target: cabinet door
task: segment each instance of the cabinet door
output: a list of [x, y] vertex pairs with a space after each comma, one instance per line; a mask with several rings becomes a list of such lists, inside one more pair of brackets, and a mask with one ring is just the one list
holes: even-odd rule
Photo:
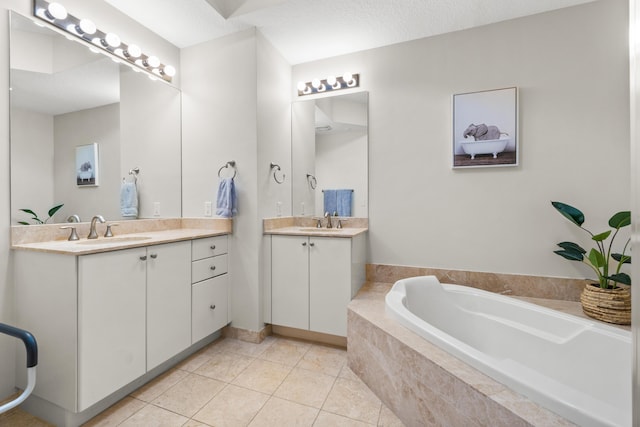
[[309, 281], [310, 285], [309, 307], [310, 330], [325, 333], [341, 336], [346, 336], [347, 330], [347, 306], [351, 298], [351, 239], [312, 237], [310, 241]]
[[82, 411], [145, 373], [145, 280], [146, 262], [140, 258], [146, 256], [146, 248], [138, 248], [126, 250], [79, 256], [78, 267], [78, 411]]
[[309, 253], [309, 239], [304, 236], [274, 236], [272, 238], [272, 324], [303, 329], [309, 329], [309, 271], [308, 267]]
[[223, 327], [229, 322], [228, 315], [228, 298], [229, 276], [226, 274], [202, 281], [192, 286], [192, 343], [195, 343]]
[[188, 347], [191, 343], [191, 242], [187, 241], [147, 247], [147, 372]]

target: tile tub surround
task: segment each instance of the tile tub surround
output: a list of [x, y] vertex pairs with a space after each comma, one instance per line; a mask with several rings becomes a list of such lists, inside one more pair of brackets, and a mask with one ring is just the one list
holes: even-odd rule
[[[521, 426], [572, 426], [572, 423], [538, 405], [464, 363], [386, 316], [384, 297], [391, 287], [391, 283], [367, 283], [349, 306], [348, 319], [348, 367], [408, 426]], [[575, 310], [579, 310], [579, 304], [567, 302]]]
[[441, 283], [447, 283], [473, 287], [510, 296], [516, 296], [571, 301], [580, 301], [580, 294], [586, 284], [593, 281], [582, 279], [577, 279], [521, 275], [440, 269], [421, 267], [400, 266], [376, 264], [367, 264], [366, 269], [367, 282], [392, 283], [404, 278], [428, 275], [435, 275]]

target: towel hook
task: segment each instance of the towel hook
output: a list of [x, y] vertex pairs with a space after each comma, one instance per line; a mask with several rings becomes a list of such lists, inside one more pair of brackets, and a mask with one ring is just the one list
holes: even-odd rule
[[311, 188], [315, 190], [317, 185], [317, 180], [315, 176], [308, 173], [306, 175], [308, 181]]
[[281, 167], [278, 165], [272, 162], [270, 163], [270, 167], [273, 171], [273, 176], [276, 183], [281, 184], [285, 181], [285, 175], [286, 174], [282, 173], [282, 178], [283, 179], [279, 180], [276, 175], [277, 171], [281, 171]]
[[218, 177], [221, 178], [221, 173], [223, 169], [231, 167], [234, 169], [234, 173], [232, 177], [231, 176], [232, 179], [236, 177], [237, 174], [236, 163], [234, 160], [230, 160], [232, 161], [229, 161], [219, 169], [218, 173]]

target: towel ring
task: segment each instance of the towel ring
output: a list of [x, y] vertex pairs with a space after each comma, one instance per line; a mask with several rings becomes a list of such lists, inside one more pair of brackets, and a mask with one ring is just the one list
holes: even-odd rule
[[311, 188], [315, 190], [317, 186], [317, 180], [315, 176], [307, 173], [307, 175], [306, 173], [307, 179]]
[[281, 171], [281, 167], [278, 165], [272, 162], [271, 161], [270, 166], [273, 171], [273, 177], [276, 182], [276, 183], [280, 184], [284, 183], [285, 179], [285, 175], [286, 174], [282, 173], [282, 178], [283, 179], [279, 180], [276, 175], [277, 171]]
[[232, 179], [236, 177], [237, 173], [237, 171], [236, 166], [235, 168], [236, 163], [233, 159], [232, 161], [229, 161], [219, 169], [218, 173], [218, 177], [221, 178], [221, 174], [222, 170], [226, 168], [231, 167], [234, 169], [234, 173], [232, 177], [231, 176]]
[[[137, 183], [137, 175], [139, 174], [140, 170], [138, 167], [133, 167], [135, 168], [130, 169], [128, 173], [130, 175], [133, 177], [133, 182], [136, 183]], [[123, 176], [123, 184], [126, 180]]]

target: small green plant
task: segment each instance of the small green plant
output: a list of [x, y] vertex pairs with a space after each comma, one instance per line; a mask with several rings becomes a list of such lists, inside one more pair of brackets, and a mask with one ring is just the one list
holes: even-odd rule
[[[34, 224], [45, 224], [58, 210], [64, 206], [64, 204], [59, 204], [49, 209], [48, 213], [48, 217], [44, 220], [38, 217], [38, 216], [33, 210], [29, 209], [19, 209], [19, 210], [32, 215], [32, 219], [34, 222]], [[19, 224], [24, 225], [32, 225], [28, 222], [24, 221], [18, 221]]]
[[[625, 254], [630, 242], [629, 238], [624, 246], [622, 253], [612, 253], [613, 243], [620, 229], [631, 224], [631, 211], [622, 211], [615, 214], [610, 218], [608, 223], [612, 230], [608, 230], [601, 233], [595, 234], [582, 226], [585, 220], [585, 216], [579, 209], [561, 202], [550, 202], [557, 211], [574, 224], [589, 234], [597, 246], [591, 249], [588, 254], [585, 249], [573, 242], [562, 242], [557, 244], [563, 249], [553, 252], [571, 261], [579, 261], [585, 263], [596, 273], [600, 288], [607, 289], [616, 288], [616, 283], [631, 285], [631, 277], [627, 274], [620, 271], [623, 265], [631, 263], [631, 256]], [[616, 261], [615, 265], [610, 265], [612, 259]], [[611, 239], [607, 246], [606, 241], [611, 235]], [[609, 271], [611, 267], [613, 274]]]

